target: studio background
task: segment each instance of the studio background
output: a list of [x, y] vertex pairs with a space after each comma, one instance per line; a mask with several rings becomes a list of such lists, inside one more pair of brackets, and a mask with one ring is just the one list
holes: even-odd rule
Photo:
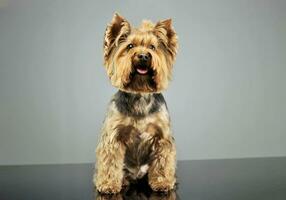
[[282, 0], [210, 0], [198, 1], [184, 0], [178, 1], [154, 0], [136, 1], [132, 0], [118, 1], [107, 0], [103, 1], [87, 0], [83, 1], [69, 0], [50, 1], [38, 0], [0, 0], [0, 157], [0, 165], [72, 163], [94, 162], [95, 156], [94, 151], [98, 141], [101, 126], [110, 97], [117, 91], [111, 85], [106, 75], [103, 65], [103, 33], [116, 10], [134, 25], [139, 25], [142, 19], [150, 19], [154, 21], [171, 17], [178, 35], [180, 48], [174, 68], [174, 76], [169, 88], [164, 94], [171, 114], [172, 126], [176, 141], [179, 160], [229, 158], [286, 156], [286, 11], [286, 1]]

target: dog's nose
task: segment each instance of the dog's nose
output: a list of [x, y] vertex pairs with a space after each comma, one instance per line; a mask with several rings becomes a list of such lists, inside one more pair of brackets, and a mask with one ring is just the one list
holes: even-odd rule
[[146, 62], [150, 60], [151, 56], [149, 53], [145, 54], [141, 53], [143, 54], [138, 54], [138, 59], [139, 57], [140, 61]]

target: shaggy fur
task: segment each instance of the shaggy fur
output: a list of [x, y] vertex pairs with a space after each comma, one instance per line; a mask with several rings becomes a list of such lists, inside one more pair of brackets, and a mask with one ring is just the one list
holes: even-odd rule
[[177, 37], [170, 20], [159, 21], [156, 25], [149, 21], [143, 21], [139, 28], [132, 28], [128, 21], [116, 13], [111, 22], [107, 27], [104, 39], [104, 64], [112, 84], [120, 90], [113, 97], [109, 105], [107, 115], [104, 121], [100, 141], [96, 150], [97, 161], [94, 182], [98, 191], [102, 193], [116, 193], [120, 192], [123, 186], [128, 186], [130, 183], [147, 176], [151, 188], [155, 191], [168, 191], [173, 189], [176, 181], [175, 177], [176, 153], [174, 140], [171, 133], [170, 120], [166, 103], [163, 96], [160, 92], [167, 88], [172, 72], [173, 65], [177, 51]]

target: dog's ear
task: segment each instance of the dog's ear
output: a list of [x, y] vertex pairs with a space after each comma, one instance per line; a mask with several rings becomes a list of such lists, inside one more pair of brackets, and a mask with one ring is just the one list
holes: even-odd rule
[[118, 45], [118, 43], [122, 37], [125, 37], [130, 33], [131, 29], [129, 22], [123, 17], [121, 16], [117, 13], [115, 13], [111, 22], [107, 27], [105, 32], [104, 41], [104, 58], [106, 59], [109, 55], [114, 47]]
[[175, 57], [177, 53], [178, 45], [177, 35], [172, 25], [172, 19], [167, 19], [165, 20], [160, 21], [155, 25], [154, 29], [154, 33], [159, 39], [162, 43], [163, 45], [173, 58]]

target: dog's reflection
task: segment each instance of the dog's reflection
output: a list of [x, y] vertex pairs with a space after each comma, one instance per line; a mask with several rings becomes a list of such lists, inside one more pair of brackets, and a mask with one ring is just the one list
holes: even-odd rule
[[95, 199], [98, 200], [179, 200], [179, 198], [175, 190], [169, 191], [168, 193], [164, 193], [154, 192], [152, 190], [146, 182], [141, 182], [139, 183], [133, 184], [126, 188], [122, 191], [120, 193], [111, 195], [107, 194], [103, 194], [96, 192], [96, 196]]
[[167, 193], [153, 193], [149, 196], [143, 193], [133, 193], [128, 195], [120, 193], [112, 195], [104, 194], [97, 194], [96, 200], [177, 200], [175, 191], [171, 191]]
[[116, 194], [110, 195], [97, 193], [96, 200], [178, 200], [177, 197], [177, 195], [175, 191], [171, 191], [167, 193], [160, 193], [152, 192], [151, 194], [139, 193], [135, 191], [130, 192], [132, 193], [127, 192], [123, 192]]

